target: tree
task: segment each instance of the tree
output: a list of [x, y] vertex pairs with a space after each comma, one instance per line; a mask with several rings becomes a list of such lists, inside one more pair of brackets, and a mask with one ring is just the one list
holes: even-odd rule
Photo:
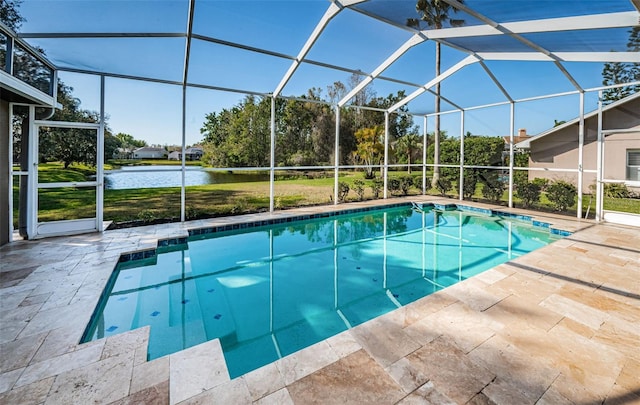
[[[65, 168], [74, 163], [82, 163], [92, 166], [96, 165], [97, 145], [96, 130], [47, 128], [42, 127], [39, 138], [39, 162], [59, 161], [63, 163]], [[73, 88], [58, 80], [58, 102], [63, 105], [63, 109], [56, 109], [51, 121], [83, 122], [92, 123], [99, 122], [99, 113], [92, 111], [80, 109], [81, 101], [73, 96]], [[114, 149], [119, 146], [119, 142], [106, 127], [105, 132], [105, 158], [111, 157]]]
[[[463, 26], [464, 20], [451, 19], [448, 14], [452, 11], [457, 13], [457, 9], [442, 0], [418, 0], [416, 4], [416, 10], [420, 15], [420, 19], [408, 19], [406, 23], [410, 26], [419, 27], [420, 21], [424, 21], [430, 29], [442, 29], [445, 23], [449, 23], [452, 27]], [[440, 146], [439, 138], [440, 126], [440, 93], [441, 87], [439, 81], [436, 85], [435, 108], [434, 107], [435, 116], [435, 135], [436, 133], [434, 148], [434, 172], [432, 182], [432, 187], [436, 186], [440, 176], [439, 162]], [[441, 43], [436, 40], [435, 73], [436, 78], [440, 75], [441, 61]], [[463, 4], [463, 0], [458, 1]]]
[[0, 0], [0, 21], [10, 28], [17, 33], [22, 23], [26, 20], [19, 14], [18, 10], [23, 0]]
[[414, 133], [410, 133], [401, 137], [395, 142], [394, 147], [396, 153], [406, 159], [407, 167], [407, 173], [411, 174], [411, 165], [413, 157], [417, 156], [422, 149], [422, 137]]
[[357, 148], [353, 153], [356, 160], [361, 163], [367, 166], [365, 169], [365, 178], [370, 179], [375, 178], [374, 167], [372, 166], [380, 164], [384, 151], [383, 139], [384, 135], [384, 130], [379, 126], [368, 128], [363, 128], [356, 131], [355, 135], [357, 142]]
[[[606, 86], [625, 83], [632, 81], [631, 73], [629, 69], [630, 64], [618, 62], [612, 63], [605, 63], [602, 74], [603, 78], [602, 84]], [[603, 91], [603, 103], [608, 104], [628, 96], [634, 93], [634, 89], [633, 86], [623, 86], [621, 87], [611, 88]]]
[[135, 139], [132, 135], [120, 132], [114, 136], [119, 140], [122, 147], [125, 148], [138, 148], [148, 146], [147, 142], [143, 140], [139, 140]]
[[[606, 86], [640, 81], [640, 63], [630, 63], [614, 62], [605, 64], [602, 72], [603, 80], [602, 84]], [[634, 85], [624, 86], [615, 88], [605, 89], [603, 92], [603, 103], [607, 104], [623, 98], [640, 91], [640, 85]], [[629, 52], [640, 52], [640, 25], [632, 28], [627, 44], [627, 48]]]
[[205, 154], [203, 159], [213, 165], [225, 167], [248, 167], [252, 166], [259, 167], [268, 165], [270, 157], [270, 118], [271, 100], [266, 97], [260, 99], [254, 96], [246, 96], [240, 104], [228, 109], [224, 109], [219, 113], [214, 112], [206, 115], [206, 120], [200, 132], [204, 135], [203, 145]]

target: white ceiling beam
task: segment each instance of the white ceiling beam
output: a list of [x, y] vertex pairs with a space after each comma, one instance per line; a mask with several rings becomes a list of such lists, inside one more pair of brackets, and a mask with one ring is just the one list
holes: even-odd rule
[[494, 21], [480, 13], [466, 6], [459, 1], [455, 0], [442, 0], [457, 9], [463, 11], [505, 34], [539, 52], [550, 57], [555, 65], [577, 90], [584, 91], [579, 84], [560, 62], [562, 61], [556, 56], [546, 49], [517, 33], [512, 32], [504, 26]]
[[640, 63], [640, 53], [636, 52], [554, 52], [553, 54], [556, 58], [551, 57], [537, 52], [480, 52], [476, 55], [485, 60], [518, 61], [550, 61], [559, 60], [565, 62], [617, 62]]
[[394, 112], [394, 111], [408, 103], [425, 92], [438, 83], [441, 82], [466, 66], [478, 61], [477, 57], [473, 55], [470, 55], [427, 83], [426, 84], [392, 106], [386, 110], [390, 113]]
[[513, 102], [513, 99], [501, 83], [493, 73], [484, 62], [483, 60], [479, 60], [479, 62], [481, 66], [485, 71], [490, 78], [507, 99], [511, 102]]
[[340, 2], [336, 1], [332, 1], [327, 10], [310, 35], [288, 70], [276, 88], [273, 95], [278, 97], [297, 69], [311, 49], [323, 31], [331, 20], [341, 11], [348, 6], [360, 3], [367, 0], [344, 0]]
[[[633, 11], [627, 12], [610, 13], [580, 16], [514, 22], [499, 24], [503, 28], [514, 34], [521, 34], [547, 32], [555, 32], [594, 29], [619, 28], [631, 27], [638, 24], [639, 14]], [[495, 26], [489, 25], [475, 25], [468, 26], [420, 31], [430, 39], [439, 39], [473, 37], [478, 36], [500, 35], [504, 33]]]
[[274, 92], [274, 96], [278, 96], [282, 91], [299, 66], [319, 37], [331, 19], [341, 11], [341, 8], [334, 3], [331, 3], [323, 16], [316, 26], [304, 45], [303, 46], [295, 60], [294, 60], [276, 88]]
[[392, 64], [397, 60], [411, 48], [416, 45], [425, 41], [426, 37], [416, 34], [402, 45], [369, 75], [366, 77], [345, 96], [338, 102], [338, 106], [342, 107], [357, 94], [362, 90]]
[[553, 54], [557, 56], [561, 60], [567, 62], [619, 62], [640, 63], [640, 53], [636, 52], [554, 52]]
[[484, 60], [520, 61], [543, 61], [548, 62], [553, 60], [552, 58], [546, 55], [536, 52], [480, 52], [476, 54]]

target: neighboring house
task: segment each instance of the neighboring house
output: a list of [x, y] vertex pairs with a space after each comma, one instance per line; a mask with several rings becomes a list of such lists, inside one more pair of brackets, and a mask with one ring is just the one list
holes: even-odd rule
[[[518, 130], [518, 134], [514, 136], [513, 140], [514, 144], [514, 145], [524, 141], [528, 140], [534, 136], [532, 136], [527, 134], [527, 133], [526, 129], [522, 128]], [[505, 151], [509, 151], [510, 147], [509, 148], [510, 142], [510, 136], [503, 136], [503, 138], [505, 142]]]
[[[511, 136], [503, 136], [504, 142], [505, 142], [503, 151], [502, 152], [502, 166], [508, 166], [508, 158], [510, 154]], [[513, 137], [514, 150], [518, 149], [517, 148], [517, 144], [533, 137], [527, 134], [526, 129], [522, 128], [518, 130], [518, 134]], [[504, 172], [506, 173], [506, 169]]]
[[168, 152], [164, 148], [160, 147], [142, 147], [133, 151], [133, 159], [162, 159], [167, 158]]
[[115, 149], [112, 157], [115, 159], [132, 159], [134, 153], [132, 149], [130, 148], [122, 148], [120, 147]]
[[[603, 130], [631, 130], [631, 132], [607, 133], [604, 144], [604, 155], [603, 166], [605, 179], [623, 181], [630, 187], [640, 187], [640, 93], [637, 93], [603, 107]], [[579, 117], [516, 144], [516, 148], [530, 150], [529, 164], [529, 168], [558, 169], [578, 169], [579, 134]], [[597, 148], [598, 110], [585, 114], [583, 158], [583, 170], [596, 170], [597, 160]], [[577, 173], [560, 172], [550, 170], [536, 171], [529, 171], [529, 179], [546, 178], [551, 180], [560, 179], [577, 184]], [[586, 192], [589, 186], [595, 183], [596, 173], [583, 173], [583, 187]]]
[[[185, 159], [190, 161], [197, 160], [201, 160], [204, 153], [203, 149], [198, 147], [190, 147], [185, 150]], [[182, 160], [182, 155], [181, 151], [174, 151], [168, 154], [168, 160]]]

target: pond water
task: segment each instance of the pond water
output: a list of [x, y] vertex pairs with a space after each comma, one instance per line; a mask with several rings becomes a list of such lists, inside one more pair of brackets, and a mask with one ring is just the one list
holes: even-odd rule
[[[181, 187], [181, 166], [159, 165], [157, 166], [142, 166], [122, 167], [122, 169], [105, 172], [105, 189], [131, 189], [146, 188]], [[185, 178], [185, 182], [187, 186], [244, 182], [269, 181], [269, 172], [259, 173], [234, 173], [215, 171], [208, 171], [200, 167], [186, 167]]]

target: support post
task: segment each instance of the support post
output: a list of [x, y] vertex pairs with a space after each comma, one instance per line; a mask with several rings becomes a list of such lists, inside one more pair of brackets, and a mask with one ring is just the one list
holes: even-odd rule
[[275, 118], [276, 102], [275, 95], [272, 95], [271, 100], [271, 121], [270, 128], [271, 126], [270, 139], [270, 190], [269, 195], [270, 207], [269, 212], [273, 213], [275, 209], [275, 189], [274, 185], [275, 177], [275, 145], [276, 123]]
[[[514, 143], [515, 121], [515, 104], [512, 100], [510, 103], [510, 133], [509, 137], [510, 141], [509, 150], [509, 176], [508, 199], [508, 207], [513, 209], [513, 199], [514, 177], [514, 159], [515, 155], [514, 150]], [[528, 177], [528, 171], [527, 174]]]
[[340, 150], [339, 146], [340, 140], [340, 108], [336, 103], [335, 108], [335, 134], [334, 157], [334, 205], [337, 205], [339, 202], [339, 174], [340, 154]]
[[426, 196], [426, 182], [427, 160], [428, 135], [427, 126], [427, 118], [425, 115], [423, 118], [423, 163], [422, 186], [422, 194]]
[[186, 218], [186, 187], [185, 189], [186, 181], [186, 114], [186, 85], [182, 85], [182, 124], [181, 157], [181, 195], [180, 218], [181, 222], [185, 222]]
[[104, 217], [104, 152], [105, 130], [105, 75], [100, 75], [100, 122], [97, 137], [97, 157], [96, 155], [97, 166], [96, 175], [97, 175], [96, 198], [96, 219], [97, 223], [96, 229], [101, 233], [104, 229], [103, 221]]
[[596, 221], [599, 222], [603, 220], [603, 182], [602, 184], [603, 176], [603, 142], [604, 144], [602, 110], [603, 106], [602, 101], [603, 93], [601, 89], [598, 93], [598, 109], [597, 132], [597, 146], [596, 181]]
[[[22, 119], [21, 124], [21, 142], [20, 147], [21, 151], [19, 165], [20, 163], [20, 172], [27, 173], [26, 177], [24, 174], [20, 175], [19, 188], [18, 231], [20, 236], [26, 239], [28, 238], [29, 219], [31, 211], [29, 203], [31, 198], [30, 185], [30, 176], [33, 174], [30, 168], [32, 160], [31, 155], [31, 145], [35, 136], [32, 132], [33, 130], [32, 121], [34, 117], [30, 113], [31, 109], [29, 107], [28, 116]], [[8, 152], [12, 155], [12, 149]], [[8, 125], [13, 121], [9, 120]]]
[[384, 169], [383, 188], [384, 186], [383, 194], [383, 198], [386, 199], [388, 198], [388, 157], [389, 135], [389, 112], [385, 111], [385, 122], [384, 145], [384, 164], [383, 171]]
[[459, 199], [461, 202], [464, 198], [464, 138], [465, 137], [464, 130], [464, 122], [465, 114], [464, 110], [461, 110], [461, 118], [460, 141], [460, 150], [459, 173]]
[[583, 159], [584, 137], [584, 129], [585, 131], [584, 122], [584, 91], [580, 91], [579, 106], [580, 111], [579, 124], [579, 131], [578, 136], [579, 140], [578, 153], [578, 181], [577, 187], [578, 191], [577, 212], [577, 217], [578, 219], [582, 218], [583, 204]]
[[36, 235], [37, 230], [38, 212], [38, 149], [39, 137], [38, 128], [35, 124], [35, 106], [30, 104], [28, 123], [29, 128], [28, 163], [28, 184], [27, 211], [26, 234], [26, 239], [33, 239]]

